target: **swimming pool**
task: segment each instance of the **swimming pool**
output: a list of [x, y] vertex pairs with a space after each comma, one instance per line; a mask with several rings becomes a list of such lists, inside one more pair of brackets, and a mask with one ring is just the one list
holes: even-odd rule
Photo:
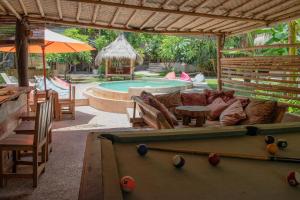
[[154, 79], [146, 79], [142, 80], [118, 81], [100, 83], [99, 86], [94, 87], [87, 89], [83, 94], [88, 97], [90, 106], [105, 111], [109, 112], [126, 113], [127, 108], [133, 107], [133, 103], [130, 97], [140, 95], [141, 91], [146, 91], [152, 93], [168, 93], [187, 89], [192, 87], [192, 83], [183, 81], [176, 80]]
[[120, 81], [110, 82], [100, 83], [99, 86], [106, 89], [123, 92], [128, 92], [129, 90], [129, 88], [164, 88], [179, 87], [186, 86], [187, 84], [187, 82], [180, 81], [174, 80], [132, 80], [130, 81]]

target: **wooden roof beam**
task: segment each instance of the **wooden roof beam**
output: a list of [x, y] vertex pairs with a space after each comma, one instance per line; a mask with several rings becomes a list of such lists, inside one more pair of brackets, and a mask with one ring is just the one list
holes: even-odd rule
[[[226, 3], [230, 1], [231, 0], [226, 0], [224, 1], [220, 4], [211, 9], [209, 12], [213, 12], [214, 11], [225, 4]], [[201, 23], [201, 24], [197, 26], [192, 28], [191, 30], [194, 31], [198, 29], [205, 24]], [[209, 22], [208, 23], [213, 21], [213, 19], [209, 20], [205, 23]], [[223, 22], [226, 20], [221, 21]], [[218, 21], [217, 23], [219, 23]]]
[[0, 4], [0, 10], [2, 10], [6, 15], [7, 12], [5, 8]]
[[60, 0], [56, 0], [56, 4], [59, 16], [60, 19], [63, 19], [62, 9], [61, 8], [61, 4]]
[[130, 24], [130, 23], [133, 19], [137, 11], [136, 9], [131, 15], [126, 23], [125, 27], [126, 26], [128, 29]]
[[76, 17], [76, 21], [79, 21], [80, 20], [81, 10], [81, 2], [78, 2], [77, 12]]
[[228, 24], [224, 25], [217, 28], [215, 28], [214, 27], [213, 32], [215, 32], [219, 31], [223, 29], [227, 29], [235, 27], [238, 25], [241, 25], [245, 22], [231, 22]]
[[157, 28], [167, 21], [168, 19], [169, 21], [170, 15], [169, 13], [168, 15], [161, 20], [156, 26], [155, 24], [154, 30], [157, 30]]
[[[248, 1], [237, 6], [227, 11], [226, 14], [227, 16], [230, 15], [235, 12], [239, 9], [252, 3], [254, 3], [252, 2], [256, 0], [248, 0]], [[261, 3], [265, 5], [266, 3], [265, 2]]]
[[145, 28], [144, 27], [148, 26], [147, 25], [153, 18], [157, 13], [155, 12], [153, 12], [144, 22], [140, 27], [141, 30]]
[[285, 7], [286, 5], [290, 5], [293, 2], [295, 2], [290, 0], [288, 1], [287, 1], [276, 4], [273, 6], [269, 8], [268, 9], [258, 13], [255, 13], [253, 16], [257, 18], [260, 17], [265, 17], [263, 16], [267, 13], [271, 13], [270, 12], [272, 13], [279, 9], [281, 9]]
[[178, 10], [181, 10], [187, 6], [185, 5], [187, 5], [192, 1], [194, 0], [185, 0], [183, 3], [178, 6]]
[[181, 31], [185, 30], [186, 28], [196, 23], [201, 19], [197, 18], [192, 20], [191, 21], [179, 29]]
[[224, 1], [218, 5], [210, 9], [209, 12], [213, 12], [217, 9], [221, 7], [225, 4], [229, 2], [230, 1], [232, 0], [226, 0]]
[[170, 3], [172, 3], [170, 2], [174, 0], [165, 0], [165, 2], [159, 7], [163, 8], [169, 4]]
[[198, 12], [196, 11], [201, 8], [206, 6], [209, 1], [210, 0], [206, 0], [202, 1], [198, 6], [197, 4], [197, 8], [196, 6], [192, 11], [194, 12]]
[[183, 18], [186, 16], [183, 15], [178, 18], [167, 27], [165, 28], [168, 30], [172, 29], [172, 25], [173, 26]]
[[100, 7], [99, 5], [96, 5], [94, 11], [92, 19], [92, 23], [96, 23], [97, 17], [98, 15], [98, 11]]
[[21, 20], [22, 18], [20, 15], [14, 8], [7, 0], [2, 0], [3, 4], [4, 2], [5, 7], [7, 7], [7, 9], [13, 13], [17, 19]]
[[181, 32], [175, 31], [162, 31], [142, 30], [133, 28], [113, 27], [107, 25], [103, 25], [90, 23], [79, 22], [73, 21], [66, 21], [56, 18], [58, 19], [55, 19], [47, 17], [43, 18], [37, 17], [28, 17], [28, 20], [32, 22], [45, 23], [51, 23], [64, 25], [68, 25], [85, 27], [89, 27], [99, 29], [111, 29], [124, 31], [131, 32], [143, 32], [157, 34], [155, 33], [162, 34], [173, 34], [192, 35], [200, 35], [198, 34], [207, 35], [217, 35], [216, 33], [208, 32], [197, 32], [185, 31]]
[[291, 14], [291, 12], [294, 12], [299, 10], [300, 8], [300, 3], [299, 5], [290, 7], [290, 8], [283, 10], [279, 12], [273, 13], [275, 14], [270, 15], [267, 17], [265, 18], [267, 19], [271, 19], [275, 17], [281, 16], [287, 14]]
[[40, 13], [42, 17], [45, 17], [45, 14], [43, 10], [42, 5], [40, 1], [41, 0], [36, 0], [36, 3], [38, 7]]
[[111, 27], [115, 22], [118, 16], [120, 10], [119, 6], [114, 13], [113, 17], [110, 22], [111, 23], [109, 23]]
[[29, 15], [28, 14], [27, 10], [23, 1], [24, 0], [19, 0], [19, 3], [23, 11], [25, 16]]
[[66, 1], [80, 2], [85, 3], [89, 3], [97, 5], [97, 4], [102, 5], [116, 7], [124, 8], [141, 10], [146, 11], [158, 12], [163, 13], [176, 14], [189, 16], [204, 17], [214, 19], [222, 19], [227, 20], [242, 21], [253, 22], [257, 23], [266, 24], [268, 23], [268, 21], [262, 20], [257, 19], [245, 18], [230, 16], [224, 16], [212, 14], [200, 13], [184, 11], [180, 11], [176, 10], [161, 8], [157, 8], [146, 6], [134, 5], [128, 4], [124, 4], [112, 2], [103, 1], [85, 0], [68, 0]]
[[[120, 11], [120, 7], [117, 7], [116, 11], [115, 11], [112, 19], [110, 23], [110, 26], [112, 26], [115, 22], [118, 16]], [[121, 0], [120, 3], [123, 4], [125, 4], [123, 3], [127, 0]], [[100, 5], [95, 5], [98, 6]]]

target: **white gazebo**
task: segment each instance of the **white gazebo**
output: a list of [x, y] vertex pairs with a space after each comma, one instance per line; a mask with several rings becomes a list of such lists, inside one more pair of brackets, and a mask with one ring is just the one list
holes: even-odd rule
[[107, 78], [111, 78], [115, 76], [124, 77], [124, 78], [129, 77], [133, 78], [133, 74], [135, 66], [136, 63], [141, 64], [142, 64], [143, 60], [142, 58], [136, 51], [129, 43], [126, 39], [124, 35], [125, 34], [120, 34], [116, 39], [115, 41], [114, 41], [106, 47], [101, 50], [96, 57], [95, 62], [95, 64], [99, 66], [104, 60], [105, 64], [105, 75]]

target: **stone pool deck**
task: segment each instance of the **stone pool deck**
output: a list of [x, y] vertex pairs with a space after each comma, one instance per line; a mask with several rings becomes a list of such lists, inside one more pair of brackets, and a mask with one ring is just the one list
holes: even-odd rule
[[39, 183], [36, 189], [32, 188], [32, 179], [12, 179], [8, 180], [7, 186], [3, 188], [0, 188], [0, 200], [10, 200], [14, 199], [23, 200], [76, 200], [78, 197], [85, 144], [86, 136], [90, 131], [95, 131], [100, 129], [104, 129], [126, 127], [130, 127], [126, 114], [120, 114], [103, 112], [92, 108], [88, 106], [76, 107], [76, 120], [65, 120], [54, 123], [53, 140], [53, 151], [50, 155], [50, 159], [46, 166], [46, 171], [39, 179]]

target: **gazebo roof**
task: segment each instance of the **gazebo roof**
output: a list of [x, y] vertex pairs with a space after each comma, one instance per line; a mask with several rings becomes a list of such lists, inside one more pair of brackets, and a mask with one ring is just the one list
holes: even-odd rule
[[141, 57], [129, 43], [126, 39], [124, 35], [125, 34], [120, 34], [116, 39], [116, 40], [111, 43], [106, 47], [101, 50], [98, 54], [95, 61], [96, 64], [99, 65], [101, 64], [102, 60], [107, 59], [114, 59], [121, 60], [126, 59], [133, 60], [141, 64], [143, 61], [142, 57]]
[[20, 19], [25, 15], [30, 22], [61, 24], [127, 31], [140, 32], [150, 32], [170, 34], [216, 35], [220, 34], [231, 35], [238, 34], [261, 27], [267, 27], [280, 22], [287, 21], [300, 17], [300, 0], [200, 0], [103, 0], [99, 1], [91, 0], [0, 0], [0, 22], [15, 22], [16, 18]]

